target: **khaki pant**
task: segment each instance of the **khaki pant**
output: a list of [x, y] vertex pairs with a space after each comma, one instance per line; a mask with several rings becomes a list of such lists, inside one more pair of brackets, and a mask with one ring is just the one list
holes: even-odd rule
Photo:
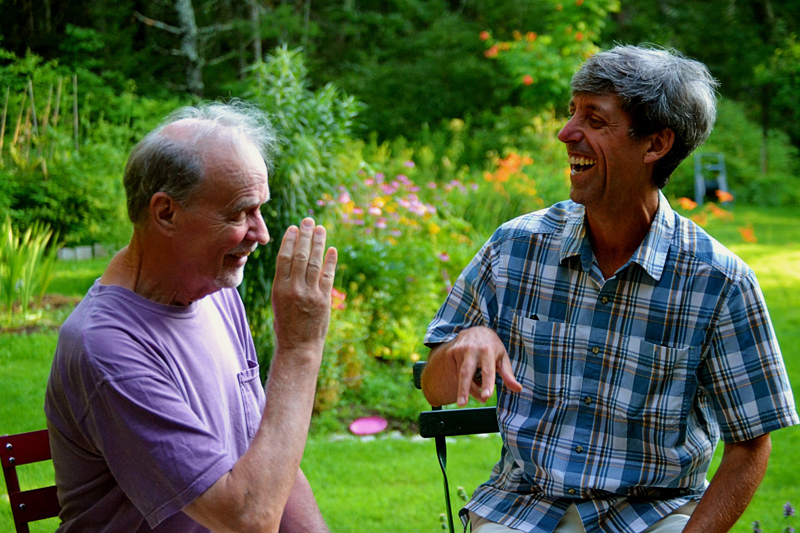
[[[697, 504], [696, 502], [690, 502], [674, 511], [647, 529], [644, 533], [678, 533], [682, 532]], [[575, 505], [571, 505], [553, 533], [585, 533], [582, 521]], [[519, 531], [490, 521], [470, 512], [470, 519], [472, 526], [472, 533], [512, 533]]]

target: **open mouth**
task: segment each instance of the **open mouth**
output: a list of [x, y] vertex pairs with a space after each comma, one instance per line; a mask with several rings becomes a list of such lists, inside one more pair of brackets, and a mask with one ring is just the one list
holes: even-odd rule
[[587, 170], [591, 168], [596, 164], [596, 160], [584, 157], [578, 157], [570, 156], [568, 161], [570, 165], [571, 169], [571, 174], [576, 174]]
[[240, 252], [232, 252], [227, 255], [237, 258], [238, 259], [239, 259], [248, 257], [251, 253], [251, 251], [242, 251]]

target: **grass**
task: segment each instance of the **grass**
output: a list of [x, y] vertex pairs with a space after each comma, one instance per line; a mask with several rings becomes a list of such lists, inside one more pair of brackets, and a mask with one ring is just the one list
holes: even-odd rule
[[[440, 531], [439, 513], [444, 512], [441, 478], [432, 441], [415, 442], [407, 434], [404, 439], [382, 438], [368, 442], [352, 439], [337, 441], [331, 440], [330, 421], [318, 420], [309, 440], [302, 466], [311, 483], [322, 511], [332, 530], [338, 533], [378, 530], [387, 532]], [[736, 206], [732, 223], [710, 218], [707, 229], [749, 263], [758, 275], [782, 349], [796, 398], [800, 398], [800, 275], [800, 216], [795, 209], [779, 210]], [[55, 330], [35, 333], [0, 335], [0, 431], [12, 433], [45, 427], [42, 398], [56, 339]], [[763, 532], [780, 532], [787, 523], [781, 514], [784, 502], [800, 503], [800, 470], [795, 462], [796, 450], [800, 448], [800, 430], [800, 426], [772, 433], [773, 451], [766, 476], [749, 508], [733, 529], [735, 533], [752, 532], [751, 521], [760, 520]], [[488, 472], [499, 456], [500, 440], [495, 436], [484, 439], [473, 437], [455, 439], [449, 447], [448, 464], [454, 510], [460, 508], [455, 488], [462, 485], [469, 492], [488, 477]], [[82, 295], [103, 269], [106, 259], [88, 263], [61, 263], [50, 291], [71, 296]], [[52, 469], [35, 466], [21, 473], [23, 484], [29, 487], [52, 483]], [[13, 530], [4, 487], [0, 493], [0, 532]], [[745, 243], [738, 228], [751, 225], [758, 243]], [[57, 523], [53, 520], [33, 525], [32, 531], [52, 531]], [[721, 446], [712, 466], [712, 473], [719, 461]]]

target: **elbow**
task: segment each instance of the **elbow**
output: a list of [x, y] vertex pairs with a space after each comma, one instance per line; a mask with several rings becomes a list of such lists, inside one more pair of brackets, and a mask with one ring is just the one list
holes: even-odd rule
[[282, 516], [282, 512], [267, 511], [256, 509], [247, 510], [241, 509], [230, 514], [225, 524], [221, 524], [217, 527], [213, 527], [210, 529], [216, 533], [278, 533]]
[[274, 512], [246, 512], [241, 514], [237, 525], [233, 531], [240, 533], [278, 533], [282, 516], [282, 512], [278, 513]]

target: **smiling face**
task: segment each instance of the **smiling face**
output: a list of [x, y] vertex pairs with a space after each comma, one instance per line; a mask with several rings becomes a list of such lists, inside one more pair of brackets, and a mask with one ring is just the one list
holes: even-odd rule
[[269, 198], [266, 166], [257, 149], [245, 140], [240, 146], [227, 146], [225, 142], [212, 146], [205, 160], [205, 174], [199, 189], [190, 201], [181, 207], [180, 223], [174, 238], [175, 253], [181, 264], [182, 276], [181, 293], [193, 301], [224, 287], [237, 287], [241, 282], [248, 255], [256, 249], [257, 245], [269, 243], [269, 234], [259, 209]]
[[617, 95], [576, 94], [570, 103], [570, 119], [558, 135], [559, 140], [566, 144], [571, 172], [571, 183], [570, 196], [573, 201], [585, 205], [588, 209], [621, 207], [658, 193], [651, 180], [652, 166], [645, 162], [650, 142], [649, 138], [633, 139], [629, 133], [632, 124], [629, 114], [623, 110]]

